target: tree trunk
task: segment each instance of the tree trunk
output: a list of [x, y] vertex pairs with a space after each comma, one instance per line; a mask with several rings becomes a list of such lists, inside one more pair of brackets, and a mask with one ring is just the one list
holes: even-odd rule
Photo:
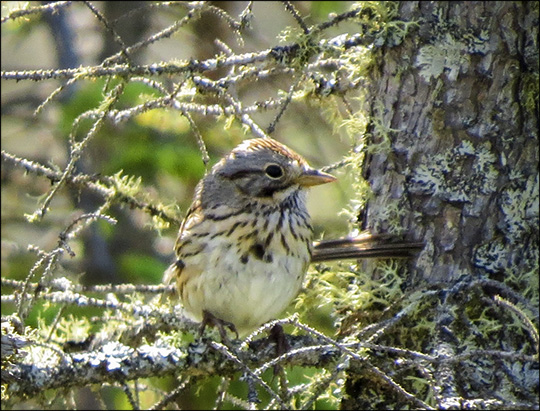
[[367, 221], [370, 226], [387, 228], [379, 210], [398, 202], [397, 210], [406, 216], [401, 224], [417, 238], [426, 242], [426, 248], [415, 266], [415, 283], [422, 279], [432, 283], [443, 281], [452, 282], [463, 274], [486, 275], [499, 280], [536, 268], [538, 240], [538, 4], [533, 2], [401, 2], [399, 18], [405, 21], [420, 21], [418, 31], [407, 37], [401, 46], [383, 49], [373, 93], [373, 117], [379, 116], [393, 131], [384, 136], [373, 132], [374, 144], [390, 137], [391, 150], [374, 154], [367, 163], [369, 180], [376, 195], [369, 207]]
[[[408, 340], [396, 334], [376, 342], [422, 350], [436, 357], [454, 358], [461, 353], [478, 352], [481, 356], [453, 363], [434, 362], [410, 378], [428, 381], [426, 391], [415, 391], [416, 398], [435, 396], [436, 408], [469, 407], [536, 407], [538, 391], [538, 374], [533, 364], [518, 360], [520, 354], [537, 355], [538, 335], [532, 324], [538, 322], [538, 43], [538, 2], [400, 2], [397, 19], [406, 22], [416, 21], [419, 25], [397, 45], [386, 44], [379, 52], [371, 89], [371, 154], [366, 158], [364, 176], [369, 181], [374, 194], [365, 211], [365, 226], [375, 232], [408, 232], [412, 240], [423, 240], [426, 245], [419, 257], [410, 263], [410, 275], [403, 288], [406, 292], [440, 289], [430, 308], [419, 304], [417, 313], [408, 315]], [[344, 409], [381, 408], [392, 409], [405, 407], [403, 393], [380, 379], [367, 364], [361, 371], [349, 372], [346, 387], [348, 398], [341, 404]], [[386, 363], [403, 389], [414, 392], [399, 375], [406, 367], [396, 364]], [[507, 362], [489, 356], [490, 349], [517, 354]], [[434, 326], [427, 334], [413, 333], [416, 326], [423, 321]]]

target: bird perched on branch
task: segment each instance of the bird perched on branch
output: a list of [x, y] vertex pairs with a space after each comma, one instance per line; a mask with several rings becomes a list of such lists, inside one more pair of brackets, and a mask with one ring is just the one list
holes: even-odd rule
[[176, 261], [166, 270], [165, 281], [176, 281], [176, 287], [186, 314], [202, 324], [201, 332], [208, 323], [218, 326], [222, 339], [226, 339], [225, 325], [236, 333], [245, 334], [280, 315], [299, 292], [308, 266], [311, 262], [345, 258], [407, 256], [419, 248], [417, 243], [389, 244], [387, 235], [329, 241], [313, 244], [313, 231], [309, 214], [306, 207], [306, 194], [309, 187], [336, 181], [334, 176], [309, 166], [305, 159], [284, 145], [270, 138], [245, 140], [218, 162], [198, 184], [192, 205], [180, 229], [175, 247]]

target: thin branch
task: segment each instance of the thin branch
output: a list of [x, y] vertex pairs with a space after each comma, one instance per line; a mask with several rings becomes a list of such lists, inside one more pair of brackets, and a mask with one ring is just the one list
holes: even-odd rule
[[304, 34], [309, 34], [310, 31], [307, 25], [302, 18], [299, 13], [290, 1], [282, 1], [282, 2], [285, 6], [286, 10], [292, 15], [304, 32]]
[[0, 23], [3, 23], [9, 20], [15, 20], [15, 19], [33, 14], [36, 14], [46, 12], [55, 12], [55, 11], [68, 6], [71, 5], [72, 1], [60, 1], [56, 2], [52, 2], [48, 4], [36, 6], [29, 7], [22, 9], [15, 9], [11, 10], [9, 14], [5, 16], [0, 19]]
[[[107, 176], [101, 176], [97, 177], [83, 174], [65, 175], [65, 184], [79, 188], [86, 188], [111, 202], [125, 203], [131, 207], [141, 209], [147, 212], [152, 216], [156, 216], [170, 223], [177, 225], [181, 223], [180, 219], [168, 213], [160, 207], [137, 199], [134, 197], [118, 191], [114, 179]], [[53, 170], [36, 162], [21, 158], [9, 153], [2, 151], [1, 156], [3, 160], [17, 167], [22, 168], [26, 171], [42, 176], [46, 177], [54, 183], [60, 181], [63, 175], [61, 172]]]

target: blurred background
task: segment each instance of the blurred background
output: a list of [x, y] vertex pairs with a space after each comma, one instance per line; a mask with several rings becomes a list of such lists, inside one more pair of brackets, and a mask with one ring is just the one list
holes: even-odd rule
[[[191, 202], [194, 187], [205, 171], [197, 141], [188, 121], [177, 110], [156, 108], [115, 125], [108, 123], [100, 130], [77, 165], [79, 171], [92, 175], [112, 175], [118, 173], [141, 178], [143, 189], [151, 201], [178, 206], [177, 215], [180, 219]], [[68, 136], [75, 120], [81, 113], [98, 107], [102, 100], [106, 80], [79, 81], [64, 89], [35, 116], [34, 111], [63, 81], [49, 80], [37, 82], [2, 81], [2, 149], [15, 155], [63, 170], [68, 160]], [[139, 210], [127, 210], [116, 207], [110, 213], [119, 220], [115, 228], [104, 222], [97, 222], [71, 245], [77, 255], [65, 262], [70, 271], [83, 273], [84, 283], [119, 282], [159, 282], [164, 268], [172, 258], [172, 249], [178, 227], [174, 225], [158, 234], [149, 223], [150, 217]], [[118, 45], [86, 6], [75, 4], [66, 10], [10, 21], [2, 25], [2, 71], [97, 66], [106, 57], [118, 52]], [[26, 272], [35, 257], [28, 254], [25, 245], [30, 243], [46, 250], [56, 246], [58, 230], [78, 213], [95, 211], [101, 200], [92, 194], [64, 189], [53, 200], [47, 217], [35, 224], [28, 224], [23, 215], [35, 212], [39, 200], [50, 187], [49, 180], [2, 167], [2, 273], [10, 276]], [[254, 2], [252, 29], [245, 31], [243, 46], [223, 20], [210, 13], [167, 38], [139, 50], [132, 57], [139, 64], [195, 58], [202, 61], [221, 53], [214, 39], [225, 41], [235, 54], [260, 51], [277, 45], [289, 26], [294, 27], [296, 22], [280, 2]], [[286, 144], [305, 157], [316, 168], [339, 162], [355, 143], [328, 121], [328, 109], [312, 101], [292, 101], [278, 122], [272, 137]], [[114, 22], [116, 31], [127, 45], [131, 45], [172, 24], [186, 14], [182, 6], [138, 11], [147, 2], [98, 2], [94, 5], [106, 18]], [[345, 172], [337, 170], [338, 183], [314, 188], [309, 197], [309, 208], [312, 214], [317, 237], [334, 238], [347, 233], [347, 218], [339, 213], [349, 204], [351, 182]], [[207, 146], [210, 158], [208, 168], [243, 139], [257, 137], [244, 129], [238, 121], [194, 114], [194, 120]], [[237, 92], [244, 105], [275, 98], [290, 87], [288, 76], [277, 76], [249, 84]], [[339, 13], [349, 8], [352, 2], [297, 2], [296, 6], [309, 23], [323, 21], [332, 12]], [[138, 105], [156, 91], [140, 83], [129, 83], [120, 101], [121, 109]], [[263, 130], [274, 120], [277, 110], [261, 110], [251, 116]], [[247, 2], [218, 2], [219, 7], [236, 17], [246, 7]], [[18, 6], [19, 2], [3, 2], [3, 14]], [[77, 135], [82, 136], [91, 122], [82, 123]], [[348, 30], [340, 25], [335, 34]], [[209, 73], [218, 79], [223, 72]], [[175, 79], [157, 78], [165, 83]]]
[[[150, 204], [160, 204], [179, 221], [190, 205], [195, 185], [209, 168], [242, 140], [257, 137], [240, 122], [229, 117], [192, 114], [192, 118], [206, 145], [210, 160], [206, 167], [193, 127], [180, 111], [168, 107], [143, 112], [118, 123], [107, 121], [89, 143], [76, 165], [76, 172], [96, 177], [120, 174], [141, 182], [134, 196]], [[121, 49], [118, 37], [129, 47], [185, 19], [187, 7], [181, 2], [153, 8], [154, 3], [137, 1], [91, 2], [95, 10], [80, 2], [49, 12], [31, 14], [2, 23], [1, 62], [3, 71], [43, 70], [98, 65]], [[76, 122], [81, 114], [101, 107], [106, 92], [119, 81], [100, 78], [69, 82], [65, 80], [25, 81], [1, 81], [1, 146], [6, 152], [62, 172], [69, 161], [70, 133], [80, 142], [95, 122], [89, 118]], [[91, 224], [69, 243], [74, 256], [63, 255], [55, 272], [58, 277], [64, 276], [88, 285], [115, 283], [160, 284], [165, 267], [173, 260], [173, 247], [179, 226], [175, 224], [157, 227], [149, 214], [137, 208], [115, 205], [105, 212], [117, 220], [116, 226], [101, 220]], [[82, 214], [95, 212], [103, 203], [103, 198], [87, 190], [64, 186], [53, 198], [45, 217], [32, 222], [28, 219], [39, 207], [51, 188], [50, 180], [2, 163], [1, 178], [1, 269], [3, 278], [38, 280], [29, 273], [36, 262], [36, 250], [49, 251], [58, 246], [59, 234]], [[253, 2], [250, 27], [243, 30], [241, 39], [222, 17], [210, 11], [182, 26], [172, 34], [138, 49], [129, 55], [132, 63], [143, 65], [192, 59], [203, 60], [230, 53], [237, 54], [257, 52], [296, 41], [301, 33], [296, 20], [281, 2]], [[271, 136], [304, 156], [312, 166], [319, 168], [337, 163], [352, 152], [358, 143], [356, 138], [337, 126], [339, 115], [348, 116], [337, 100], [306, 96], [301, 86], [282, 113], [275, 109], [258, 109], [250, 117], [264, 130], [275, 124]], [[351, 228], [350, 218], [344, 210], [350, 210], [355, 178], [346, 167], [332, 170], [339, 182], [311, 189], [308, 204], [318, 239], [345, 236]], [[240, 84], [235, 92], [244, 106], [274, 101], [286, 96], [294, 82], [289, 74], [283, 73]], [[292, 2], [308, 25], [318, 24], [350, 8], [354, 2], [328, 1]], [[145, 82], [130, 81], [115, 107], [119, 110], [134, 107], [161, 95]], [[192, 391], [193, 399], [186, 398], [183, 406], [207, 407], [215, 399], [204, 394], [216, 392], [217, 381]], [[52, 322], [59, 310], [37, 303], [26, 319], [26, 325], [37, 326], [39, 321]], [[248, 8], [248, 2], [214, 2], [213, 4], [236, 18]], [[347, 22], [324, 31], [327, 38], [358, 30], [355, 24]], [[182, 76], [149, 76], [170, 91]], [[19, 2], [2, 2], [2, 17], [21, 6]], [[209, 105], [220, 101], [216, 95], [196, 95], [201, 103]], [[209, 80], [216, 80], [229, 73], [224, 69], [203, 73]], [[80, 390], [79, 397], [89, 396], [83, 406], [96, 405], [90, 391]], [[108, 407], [122, 407], [124, 399], [110, 395]], [[308, 378], [315, 371], [298, 369], [290, 374]], [[14, 312], [14, 304], [2, 304], [2, 315]], [[105, 24], [96, 16], [103, 16], [110, 25]], [[244, 383], [238, 383], [238, 390], [245, 390]], [[64, 88], [49, 98], [60, 85]], [[31, 6], [47, 5], [31, 1]], [[77, 313], [77, 308], [70, 308], [67, 312]]]

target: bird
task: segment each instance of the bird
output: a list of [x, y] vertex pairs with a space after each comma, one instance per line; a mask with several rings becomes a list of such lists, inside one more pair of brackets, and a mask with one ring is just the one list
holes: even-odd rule
[[237, 335], [246, 335], [270, 320], [277, 318], [300, 292], [309, 263], [364, 255], [368, 256], [407, 255], [416, 248], [405, 242], [388, 246], [388, 236], [381, 235], [314, 243], [311, 219], [306, 206], [306, 194], [310, 187], [334, 182], [336, 177], [321, 170], [311, 167], [304, 158], [285, 145], [271, 138], [246, 139], [213, 166], [196, 186], [192, 203], [181, 225], [174, 248], [176, 259], [165, 272], [164, 282], [176, 282], [176, 290], [186, 315], [193, 320], [201, 323], [201, 334], [207, 325], [217, 326], [222, 340], [227, 340], [225, 326]]

